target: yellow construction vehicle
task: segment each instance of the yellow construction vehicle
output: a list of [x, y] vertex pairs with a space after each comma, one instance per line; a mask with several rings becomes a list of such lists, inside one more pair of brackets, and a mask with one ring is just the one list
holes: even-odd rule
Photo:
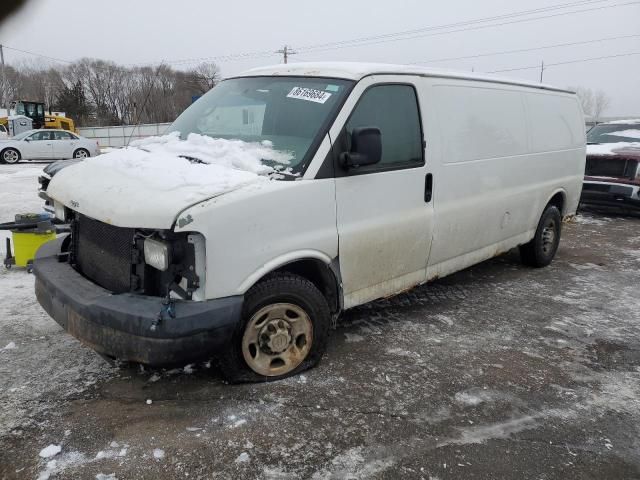
[[[11, 102], [9, 109], [9, 115], [23, 115], [29, 117], [33, 122], [33, 128], [36, 129], [44, 128], [49, 129], [63, 129], [77, 133], [74, 122], [71, 118], [45, 113], [44, 103], [21, 100]], [[8, 117], [0, 117], [0, 125], [8, 126]]]

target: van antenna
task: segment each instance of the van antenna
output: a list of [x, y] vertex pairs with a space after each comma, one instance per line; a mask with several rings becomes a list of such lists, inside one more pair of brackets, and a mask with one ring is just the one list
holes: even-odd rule
[[154, 85], [155, 81], [159, 75], [161, 69], [164, 64], [164, 60], [158, 65], [155, 74], [144, 99], [142, 106], [137, 110], [136, 121], [134, 122], [134, 126], [130, 135], [124, 147], [128, 147], [131, 140], [135, 132], [136, 128], [138, 128], [140, 124], [141, 117], [141, 113], [144, 109], [147, 103]]

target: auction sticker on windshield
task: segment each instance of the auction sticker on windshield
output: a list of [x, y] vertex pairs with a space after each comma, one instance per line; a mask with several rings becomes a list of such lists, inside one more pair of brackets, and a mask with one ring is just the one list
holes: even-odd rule
[[287, 96], [287, 98], [291, 98], [309, 101], [323, 104], [330, 98], [332, 94], [328, 92], [323, 91], [314, 89], [301, 87], [294, 87]]

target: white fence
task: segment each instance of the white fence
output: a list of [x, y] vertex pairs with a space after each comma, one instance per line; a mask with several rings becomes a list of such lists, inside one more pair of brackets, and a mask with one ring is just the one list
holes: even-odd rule
[[159, 124], [143, 124], [135, 126], [114, 126], [78, 128], [79, 134], [85, 137], [97, 140], [101, 147], [122, 147], [134, 140], [162, 134], [166, 131], [171, 123], [163, 123]]

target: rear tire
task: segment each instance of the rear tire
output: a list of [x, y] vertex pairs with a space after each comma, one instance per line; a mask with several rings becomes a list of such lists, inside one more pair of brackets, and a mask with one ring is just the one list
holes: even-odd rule
[[20, 153], [16, 149], [12, 148], [5, 148], [0, 154], [0, 163], [15, 164], [19, 162], [21, 158]]
[[537, 268], [548, 266], [552, 261], [558, 249], [561, 233], [562, 217], [559, 209], [554, 205], [549, 205], [543, 213], [539, 222], [534, 238], [528, 243], [519, 247], [521, 259], [525, 265]]
[[271, 275], [250, 289], [245, 295], [242, 320], [234, 335], [228, 348], [219, 356], [219, 363], [223, 376], [231, 383], [275, 381], [295, 375], [318, 364], [326, 348], [331, 316], [328, 304], [324, 296], [312, 282], [298, 275], [283, 272]]

